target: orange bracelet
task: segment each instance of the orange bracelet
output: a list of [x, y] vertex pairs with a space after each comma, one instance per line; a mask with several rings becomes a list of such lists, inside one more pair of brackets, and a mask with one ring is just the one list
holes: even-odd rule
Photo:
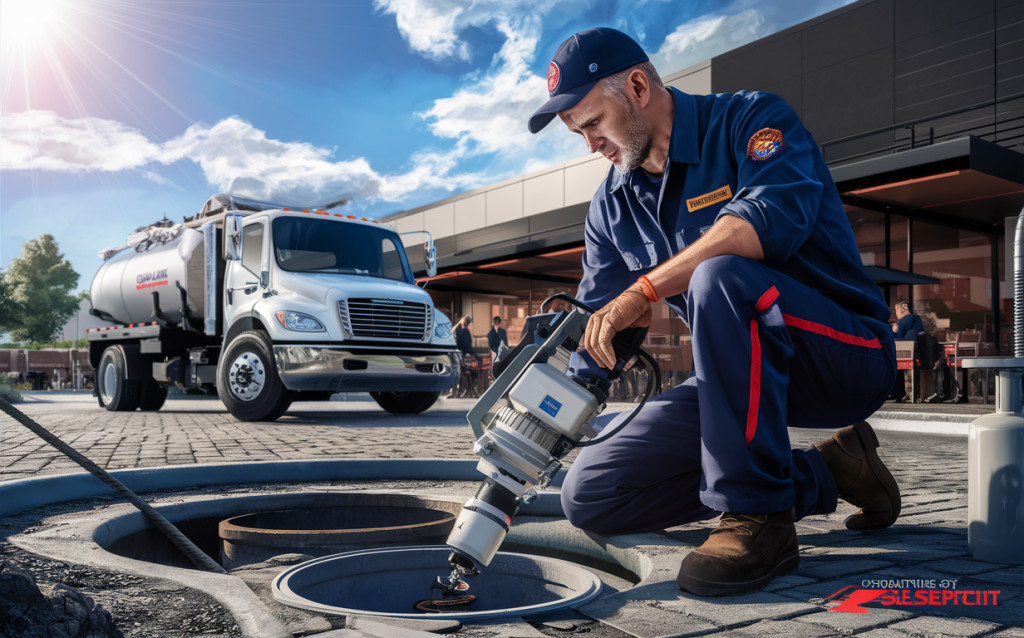
[[651, 303], [659, 301], [659, 298], [656, 291], [646, 275], [642, 275], [638, 280], [645, 295]]

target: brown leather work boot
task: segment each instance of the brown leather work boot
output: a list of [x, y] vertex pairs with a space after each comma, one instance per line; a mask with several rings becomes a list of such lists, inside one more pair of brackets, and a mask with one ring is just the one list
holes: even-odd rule
[[715, 596], [736, 595], [760, 589], [777, 577], [797, 567], [799, 563], [798, 543], [791, 509], [772, 514], [749, 514], [723, 513], [719, 526], [702, 546], [692, 551], [683, 559], [676, 582], [682, 590], [701, 596]]
[[877, 454], [878, 440], [870, 425], [866, 421], [838, 430], [832, 437], [815, 444], [825, 461], [835, 481], [839, 497], [862, 510], [846, 518], [845, 525], [850, 530], [880, 529], [892, 525], [897, 519], [901, 510], [900, 490], [894, 478]]

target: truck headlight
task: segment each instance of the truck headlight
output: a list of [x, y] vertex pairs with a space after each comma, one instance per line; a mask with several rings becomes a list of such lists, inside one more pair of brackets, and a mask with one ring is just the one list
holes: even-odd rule
[[450, 323], [437, 323], [434, 330], [434, 335], [436, 339], [443, 340], [453, 340], [453, 334]]
[[278, 311], [275, 315], [283, 327], [289, 330], [309, 332], [321, 332], [325, 331], [325, 327], [315, 318], [307, 314], [291, 311]]

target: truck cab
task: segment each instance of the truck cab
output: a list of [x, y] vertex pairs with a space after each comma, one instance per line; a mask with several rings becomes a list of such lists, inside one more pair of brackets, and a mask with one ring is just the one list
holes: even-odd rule
[[[141, 302], [122, 306], [136, 308], [132, 327], [90, 335], [92, 355], [96, 358], [98, 397], [103, 407], [141, 405], [152, 385], [165, 392], [171, 383], [193, 390], [216, 391], [231, 413], [241, 420], [275, 420], [296, 400], [325, 399], [338, 392], [368, 392], [385, 409], [394, 413], [418, 413], [430, 407], [442, 392], [458, 383], [459, 366], [449, 318], [434, 308], [430, 296], [417, 285], [401, 237], [390, 226], [368, 219], [326, 210], [247, 205], [241, 207], [235, 197], [217, 196], [204, 206], [204, 212], [184, 225], [202, 233], [202, 291], [181, 289], [180, 313], [163, 312], [155, 295], [151, 316], [139, 317]], [[122, 297], [134, 295], [138, 276], [130, 265], [122, 268]], [[182, 277], [198, 288], [197, 258], [190, 254]], [[138, 401], [119, 401], [118, 376], [124, 376], [123, 391], [137, 387]], [[429, 239], [423, 244], [428, 273], [433, 270], [433, 244]], [[92, 285], [109, 285], [112, 278], [100, 270]], [[184, 254], [170, 245], [166, 251], [168, 260]], [[107, 357], [112, 346], [122, 352]]]

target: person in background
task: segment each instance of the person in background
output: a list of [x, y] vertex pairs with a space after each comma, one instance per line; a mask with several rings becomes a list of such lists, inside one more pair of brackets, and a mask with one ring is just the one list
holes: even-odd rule
[[916, 338], [917, 334], [924, 331], [923, 322], [919, 316], [910, 312], [909, 300], [901, 300], [894, 307], [897, 322], [892, 327], [896, 340], [912, 340]]
[[[894, 309], [897, 320], [892, 326], [896, 341], [907, 340], [916, 340], [918, 335], [925, 332], [921, 317], [911, 312], [909, 301], [901, 300], [895, 304]], [[905, 375], [905, 370], [898, 370], [893, 390], [890, 397], [899, 403], [906, 402]]]
[[479, 369], [478, 360], [473, 348], [473, 336], [470, 328], [473, 318], [467, 315], [462, 317], [456, 325], [454, 331], [457, 349], [462, 353], [463, 364], [462, 369], [462, 376], [458, 396], [470, 397], [476, 395], [475, 391], [477, 371]]
[[502, 320], [500, 316], [495, 316], [492, 321], [492, 328], [487, 336], [488, 345], [491, 355], [492, 365], [496, 361], [500, 347], [503, 342], [507, 348], [508, 344], [507, 332], [502, 327]]

